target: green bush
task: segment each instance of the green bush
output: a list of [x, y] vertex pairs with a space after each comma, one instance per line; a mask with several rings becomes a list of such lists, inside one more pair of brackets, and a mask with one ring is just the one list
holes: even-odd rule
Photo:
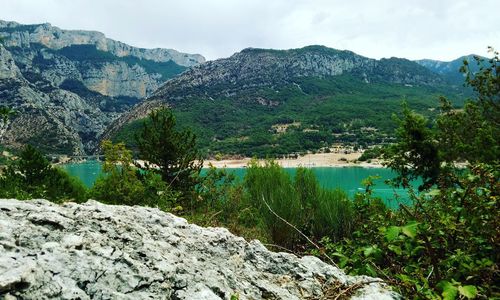
[[234, 212], [233, 207], [236, 209], [236, 203], [231, 203], [237, 200], [233, 197], [234, 190], [238, 186], [235, 175], [229, 172], [225, 169], [218, 169], [211, 165], [210, 166], [204, 176], [200, 176], [198, 180], [200, 182], [196, 187], [197, 199], [197, 203], [190, 206], [197, 210], [202, 210], [205, 212], [222, 210], [223, 216], [227, 218]]
[[244, 182], [248, 194], [247, 202], [258, 210], [274, 243], [287, 247], [293, 247], [297, 241], [298, 237], [298, 233], [287, 224], [278, 218], [275, 213], [295, 226], [300, 227], [301, 223], [301, 205], [298, 193], [295, 190], [289, 175], [276, 163], [272, 161], [267, 161], [264, 166], [260, 166], [254, 161], [249, 164], [245, 177]]
[[20, 154], [19, 160], [12, 162], [6, 169], [0, 178], [0, 197], [8, 198], [25, 199], [42, 198], [56, 202], [72, 200], [72, 201], [81, 202], [86, 200], [86, 189], [80, 180], [71, 176], [61, 169], [52, 167], [43, 154], [33, 147], [28, 144]]
[[45, 196], [47, 199], [56, 200], [69, 200], [77, 202], [83, 202], [87, 200], [87, 190], [83, 183], [76, 177], [71, 176], [67, 172], [62, 169], [58, 168], [52, 168], [50, 171], [51, 174], [48, 176], [47, 180]]
[[315, 205], [318, 204], [316, 200], [318, 196], [320, 189], [317, 179], [312, 170], [307, 168], [299, 167], [296, 171], [294, 179], [294, 185], [295, 189], [298, 194], [302, 204], [302, 208], [307, 211], [312, 211], [316, 209]]
[[117, 166], [115, 170], [99, 177], [94, 184], [90, 193], [91, 197], [104, 203], [118, 205], [139, 205], [143, 203], [145, 190], [141, 182], [136, 176], [134, 171], [130, 172], [128, 170], [124, 172]]
[[246, 201], [256, 209], [263, 220], [274, 243], [285, 247], [294, 248], [305, 242], [303, 237], [291, 226], [275, 215], [275, 213], [306, 235], [318, 238], [329, 235], [334, 241], [350, 235], [352, 229], [352, 205], [345, 193], [339, 190], [332, 191], [321, 189], [312, 170], [303, 168], [298, 168], [293, 182], [289, 175], [283, 168], [273, 161], [267, 161], [263, 167], [254, 162], [249, 165], [244, 181], [246, 192]]
[[126, 149], [123, 143], [113, 144], [109, 141], [104, 141], [102, 145], [105, 157], [105, 161], [103, 166], [104, 174], [96, 180], [90, 192], [91, 197], [108, 204], [123, 205], [142, 205], [161, 208], [160, 209], [167, 210], [177, 206], [175, 204], [178, 194], [169, 189], [159, 174], [148, 172], [143, 173], [132, 165], [132, 154], [130, 150]]
[[382, 155], [382, 148], [377, 146], [375, 147], [370, 149], [366, 149], [358, 159], [358, 161], [365, 161], [373, 159], [378, 158]]
[[330, 239], [323, 239], [327, 255], [335, 258], [340, 267], [345, 268], [348, 273], [355, 275], [363, 274], [387, 279], [404, 296], [420, 299], [426, 298], [435, 299], [455, 299], [458, 295], [462, 298], [494, 298], [500, 296], [500, 291], [496, 283], [500, 281], [498, 263], [500, 256], [496, 248], [500, 226], [498, 222], [498, 216], [500, 188], [499, 180], [500, 176], [499, 166], [478, 165], [456, 179], [462, 188], [435, 189], [417, 196], [412, 196], [414, 203], [410, 208], [401, 204], [401, 210], [391, 211], [383, 207], [381, 202], [367, 194], [358, 196], [354, 204], [355, 218], [355, 231], [350, 239], [334, 242]]
[[334, 190], [321, 190], [317, 196], [315, 207], [312, 214], [313, 218], [311, 234], [318, 239], [327, 236], [333, 239], [334, 241], [339, 240], [350, 235], [353, 225], [352, 220], [353, 214], [351, 201], [348, 198], [346, 193], [339, 189]]

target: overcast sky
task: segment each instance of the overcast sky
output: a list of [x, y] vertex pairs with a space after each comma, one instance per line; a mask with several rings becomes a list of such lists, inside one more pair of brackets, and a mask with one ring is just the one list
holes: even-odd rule
[[307, 45], [318, 44], [339, 49], [346, 49], [371, 58], [389, 57], [393, 56], [414, 59], [429, 58], [443, 60], [451, 60], [470, 53], [485, 55], [488, 44], [500, 51], [500, 0], [300, 0], [71, 0], [0, 0], [0, 19], [27, 24], [48, 22], [63, 29], [81, 29], [102, 31], [106, 36], [135, 46], [147, 48], [164, 47], [190, 53], [199, 53], [210, 59], [226, 57], [246, 47], [285, 49], [302, 47]]

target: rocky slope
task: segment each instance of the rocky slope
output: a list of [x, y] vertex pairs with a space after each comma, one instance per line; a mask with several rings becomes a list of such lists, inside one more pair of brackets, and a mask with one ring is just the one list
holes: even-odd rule
[[0, 21], [0, 36], [2, 44], [0, 48], [0, 105], [6, 105], [18, 111], [17, 116], [11, 121], [8, 129], [2, 138], [3, 142], [14, 147], [27, 143], [32, 143], [51, 153], [64, 153], [81, 154], [95, 147], [97, 138], [110, 123], [129, 107], [150, 95], [166, 80], [180, 73], [189, 67], [204, 62], [203, 56], [182, 53], [169, 49], [145, 49], [137, 48], [106, 38], [102, 33], [89, 31], [62, 30], [49, 24], [23, 25], [13, 22]]
[[432, 85], [442, 83], [442, 78], [415, 63], [405, 59], [395, 58], [376, 60], [364, 57], [349, 51], [341, 51], [321, 46], [310, 46], [299, 49], [281, 50], [273, 50], [248, 48], [228, 58], [211, 61], [193, 68], [176, 78], [165, 83], [151, 98], [156, 99], [162, 99], [167, 102], [175, 101], [192, 96], [199, 96], [200, 91], [212, 97], [237, 93], [244, 89], [257, 87], [290, 84], [302, 77], [317, 77], [322, 78], [349, 74], [367, 83], [376, 82], [423, 85]]
[[[288, 153], [316, 149], [326, 144], [360, 141], [363, 137], [362, 128], [371, 128], [379, 131], [369, 140], [374, 143], [384, 142], [391, 131], [391, 114], [398, 111], [403, 98], [423, 111], [431, 111], [437, 102], [438, 94], [455, 93], [442, 76], [408, 59], [394, 58], [376, 60], [361, 56], [349, 51], [342, 51], [321, 46], [310, 46], [292, 50], [246, 49], [227, 58], [207, 62], [191, 68], [179, 76], [168, 81], [151, 96], [115, 122], [105, 135], [120, 138], [125, 135], [119, 132], [128, 121], [144, 117], [144, 112], [162, 103], [174, 107], [179, 121], [185, 126], [194, 127], [200, 137], [204, 139], [201, 143], [209, 153], [226, 152], [251, 156], [282, 155]], [[295, 123], [302, 124], [292, 136], [273, 134], [273, 127]], [[125, 127], [125, 132], [134, 129]], [[333, 138], [332, 133], [340, 134]]]
[[463, 64], [464, 60], [468, 61], [470, 68], [474, 72], [480, 69], [475, 62], [474, 57], [478, 55], [470, 54], [472, 55], [463, 56], [454, 60], [450, 61], [443, 61], [427, 59], [418, 60], [414, 61], [435, 73], [443, 76], [447, 81], [451, 83], [460, 85], [464, 83], [465, 75], [459, 71]]
[[70, 299], [229, 299], [236, 294], [241, 299], [330, 299], [342, 294], [352, 299], [394, 299], [399, 297], [390, 291], [380, 280], [363, 276], [347, 276], [340, 270], [312, 257], [299, 258], [291, 254], [270, 252], [258, 241], [247, 242], [242, 238], [233, 235], [223, 228], [203, 228], [189, 224], [185, 220], [152, 208], [103, 205], [92, 200], [82, 205], [69, 203], [59, 206], [44, 200], [23, 201], [11, 200], [0, 200], [0, 295], [7, 299], [38, 299], [47, 298]]

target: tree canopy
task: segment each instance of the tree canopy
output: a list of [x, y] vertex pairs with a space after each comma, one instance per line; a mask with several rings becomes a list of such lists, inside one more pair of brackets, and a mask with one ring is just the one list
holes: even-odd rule
[[399, 125], [396, 134], [398, 142], [392, 145], [385, 151], [384, 156], [388, 162], [388, 166], [398, 172], [395, 182], [407, 187], [408, 181], [422, 177], [423, 183], [420, 189], [427, 189], [434, 185], [447, 186], [454, 183], [452, 179], [456, 163], [484, 163], [491, 164], [498, 163], [500, 156], [500, 97], [500, 67], [498, 53], [492, 50], [494, 56], [487, 61], [479, 57], [475, 57], [476, 63], [481, 66], [477, 72], [471, 72], [466, 61], [462, 70], [466, 75], [466, 85], [471, 86], [476, 93], [475, 99], [469, 99], [462, 109], [455, 109], [446, 98], [441, 97], [440, 113], [435, 120], [431, 120], [421, 115], [411, 111], [405, 105], [401, 118], [395, 117]]
[[176, 127], [176, 120], [171, 110], [167, 108], [164, 108], [150, 112], [149, 120], [144, 121], [142, 130], [136, 137], [139, 150], [139, 158], [145, 161], [145, 165], [147, 170], [158, 173], [167, 184], [172, 189], [186, 194], [194, 190], [203, 162], [201, 156], [196, 147], [196, 136], [188, 129], [180, 131]]

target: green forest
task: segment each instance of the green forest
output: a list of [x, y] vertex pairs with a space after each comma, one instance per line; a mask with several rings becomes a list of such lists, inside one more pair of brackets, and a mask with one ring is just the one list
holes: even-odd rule
[[[438, 113], [438, 96], [445, 95], [456, 106], [461, 107], [471, 90], [462, 87], [438, 86], [407, 86], [399, 84], [377, 83], [367, 84], [360, 79], [349, 75], [341, 75], [327, 78], [310, 77], [296, 78], [293, 85], [282, 85], [274, 88], [252, 89], [238, 93], [237, 97], [220, 97], [216, 99], [210, 99], [194, 97], [173, 104], [172, 108], [176, 116], [180, 128], [191, 128], [198, 137], [198, 145], [205, 157], [213, 157], [217, 154], [228, 155], [256, 156], [261, 158], [278, 157], [292, 153], [315, 152], [336, 143], [364, 148], [370, 145], [388, 144], [394, 140], [393, 133], [396, 125], [390, 117], [400, 110], [402, 98], [411, 104], [411, 109], [432, 118]], [[134, 136], [141, 127], [142, 120], [138, 120], [123, 127], [113, 138], [113, 142], [123, 142], [130, 148], [135, 149]], [[279, 125], [288, 127], [285, 131], [279, 133], [276, 129]]]

